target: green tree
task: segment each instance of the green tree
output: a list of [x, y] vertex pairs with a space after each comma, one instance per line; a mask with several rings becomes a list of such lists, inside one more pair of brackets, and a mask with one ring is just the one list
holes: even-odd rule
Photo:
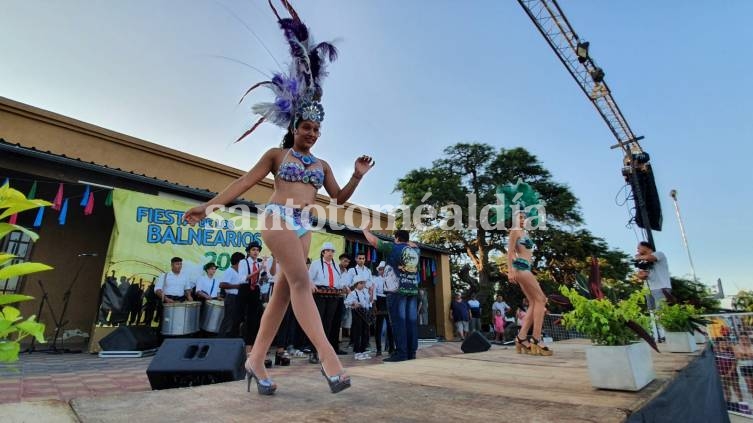
[[[625, 280], [630, 270], [624, 253], [609, 249], [606, 242], [580, 227], [583, 223], [577, 199], [566, 185], [556, 182], [535, 156], [523, 148], [495, 150], [492, 146], [476, 143], [461, 143], [445, 148], [443, 158], [435, 160], [430, 168], [413, 169], [397, 181], [395, 191], [402, 193], [403, 203], [413, 210], [423, 205], [430, 206], [434, 213], [424, 213], [421, 241], [447, 248], [453, 257], [453, 288], [466, 287], [484, 299], [496, 289], [512, 292], [506, 280], [506, 229], [485, 229], [480, 225], [482, 206], [497, 204], [496, 186], [521, 180], [531, 185], [546, 202], [546, 230], [532, 231], [531, 236], [538, 246], [534, 253], [534, 264], [540, 281], [551, 285], [551, 291], [556, 292], [556, 285], [573, 283], [575, 274], [588, 268], [588, 258], [595, 255], [604, 262], [603, 275], [608, 280]], [[471, 199], [476, 199], [476, 212], [471, 214]]]
[[753, 311], [753, 292], [745, 290], [740, 290], [735, 296], [732, 304], [735, 310], [745, 311], [749, 312]]

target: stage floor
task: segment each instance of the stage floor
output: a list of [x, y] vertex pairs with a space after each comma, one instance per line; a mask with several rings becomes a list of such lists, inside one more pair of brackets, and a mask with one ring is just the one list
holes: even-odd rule
[[421, 359], [405, 362], [349, 368], [354, 387], [336, 395], [329, 393], [326, 383], [315, 368], [308, 367], [296, 374], [281, 375], [275, 379], [279, 386], [277, 394], [271, 397], [261, 397], [254, 391], [247, 395], [243, 381], [181, 389], [133, 393], [122, 395], [75, 399], [70, 402], [74, 411], [82, 422], [141, 422], [208, 421], [243, 422], [260, 418], [266, 421], [429, 421], [482, 421], [486, 421], [569, 422], [595, 421], [604, 422], [621, 422], [633, 410], [637, 410], [663, 388], [678, 371], [685, 367], [695, 354], [654, 353], [654, 363], [657, 379], [638, 393], [594, 390], [590, 385], [585, 364], [586, 340], [556, 342], [554, 357], [518, 355], [513, 348], [495, 346], [488, 352]]

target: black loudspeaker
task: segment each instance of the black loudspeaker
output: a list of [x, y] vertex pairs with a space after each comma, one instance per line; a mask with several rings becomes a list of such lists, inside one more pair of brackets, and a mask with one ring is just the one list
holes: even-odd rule
[[435, 339], [437, 338], [436, 334], [436, 330], [434, 326], [428, 325], [419, 325], [418, 328], [418, 339]]
[[152, 390], [195, 386], [239, 380], [246, 376], [243, 366], [246, 359], [245, 346], [243, 340], [239, 338], [232, 339], [166, 339], [148, 367], [147, 374]]
[[[649, 226], [654, 230], [661, 231], [662, 227], [663, 219], [659, 195], [657, 189], [654, 176], [651, 165], [646, 165], [645, 170], [638, 172], [637, 177], [640, 190], [643, 196], [647, 212], [647, 216], [649, 220], [648, 224], [643, 221], [643, 217], [638, 208], [635, 213], [636, 224], [640, 227], [644, 229]], [[629, 179], [633, 192], [635, 192], [636, 188], [634, 178]], [[636, 207], [638, 207], [638, 199], [634, 198]]]
[[480, 331], [475, 331], [469, 335], [461, 345], [461, 350], [465, 353], [470, 353], [483, 352], [489, 350], [491, 347], [491, 343], [487, 339]]
[[103, 338], [99, 342], [102, 351], [142, 351], [159, 347], [159, 338], [155, 329], [147, 326], [120, 326], [114, 331]]

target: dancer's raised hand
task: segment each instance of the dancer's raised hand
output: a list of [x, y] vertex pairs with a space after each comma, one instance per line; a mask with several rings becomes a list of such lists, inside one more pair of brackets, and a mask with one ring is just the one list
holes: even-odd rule
[[375, 162], [371, 156], [363, 155], [356, 159], [355, 163], [355, 167], [354, 176], [359, 179], [364, 175], [372, 168], [375, 166]]
[[206, 204], [201, 204], [190, 209], [185, 212], [183, 216], [183, 221], [188, 224], [192, 226], [199, 222], [207, 216], [206, 211]]

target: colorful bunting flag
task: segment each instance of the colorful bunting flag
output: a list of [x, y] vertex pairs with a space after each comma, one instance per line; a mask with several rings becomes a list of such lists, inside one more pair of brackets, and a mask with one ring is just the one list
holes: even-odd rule
[[14, 225], [17, 223], [17, 219], [18, 215], [17, 213], [10, 216], [8, 222], [9, 224]]
[[8, 177], [6, 177], [4, 182], [3, 185], [3, 186], [11, 184], [10, 183], [10, 181]]
[[37, 188], [37, 181], [34, 181], [31, 187], [27, 196], [27, 199], [35, 199]]
[[91, 215], [93, 213], [94, 205], [94, 197], [93, 192], [90, 192], [89, 194], [87, 203], [84, 210], [84, 215], [87, 216]]
[[88, 199], [90, 192], [90, 186], [88, 185], [86, 185], [84, 193], [81, 200], [80, 205], [81, 207], [85, 207], [87, 205]]
[[62, 208], [58, 217], [58, 221], [60, 225], [65, 225], [67, 215], [68, 207], [68, 201], [70, 201], [66, 198], [63, 203]]
[[59, 186], [57, 193], [53, 201], [52, 208], [54, 210], [58, 211], [61, 209], [63, 198], [63, 183], [60, 183]]
[[35, 220], [33, 224], [33, 227], [38, 228], [40, 228], [42, 224], [44, 211], [45, 207], [40, 207], [38, 210]]
[[105, 206], [110, 207], [112, 207], [113, 201], [113, 192], [114, 191], [110, 190], [105, 201]]

